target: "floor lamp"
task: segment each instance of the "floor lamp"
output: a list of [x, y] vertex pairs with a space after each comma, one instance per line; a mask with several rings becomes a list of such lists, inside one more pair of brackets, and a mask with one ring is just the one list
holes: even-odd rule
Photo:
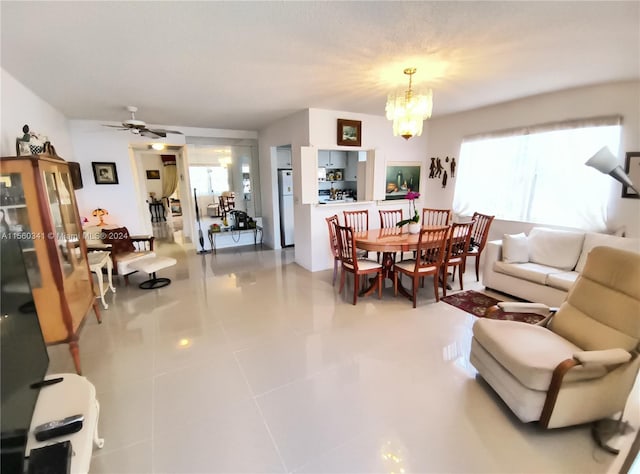
[[624, 185], [634, 190], [640, 196], [640, 192], [635, 186], [629, 177], [618, 163], [616, 156], [611, 152], [609, 148], [605, 146], [589, 159], [585, 164], [594, 168], [603, 173], [611, 176]]

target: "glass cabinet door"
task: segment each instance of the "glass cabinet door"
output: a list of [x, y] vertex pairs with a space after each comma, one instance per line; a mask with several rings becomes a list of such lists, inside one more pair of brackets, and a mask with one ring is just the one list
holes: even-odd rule
[[0, 238], [20, 241], [20, 247], [23, 254], [23, 259], [19, 255], [15, 255], [16, 261], [23, 260], [26, 267], [29, 281], [31, 288], [38, 288], [42, 286], [40, 270], [38, 263], [34, 240], [43, 237], [34, 233], [30, 224], [25, 197], [22, 177], [22, 173], [1, 173], [0, 178]]

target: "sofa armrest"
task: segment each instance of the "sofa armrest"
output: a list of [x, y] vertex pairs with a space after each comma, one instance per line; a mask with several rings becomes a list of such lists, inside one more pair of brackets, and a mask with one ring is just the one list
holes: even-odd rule
[[619, 348], [614, 348], [614, 349], [587, 351], [581, 351], [573, 354], [573, 358], [584, 365], [600, 365], [607, 366], [616, 365], [628, 362], [632, 357], [630, 353], [623, 349]]
[[148, 250], [149, 251], [154, 251], [154, 243], [155, 237], [148, 235], [129, 235], [130, 239], [136, 247], [138, 251]]
[[497, 305], [505, 312], [533, 313], [546, 316], [558, 309], [556, 308], [552, 308], [542, 303], [516, 302], [499, 302]]

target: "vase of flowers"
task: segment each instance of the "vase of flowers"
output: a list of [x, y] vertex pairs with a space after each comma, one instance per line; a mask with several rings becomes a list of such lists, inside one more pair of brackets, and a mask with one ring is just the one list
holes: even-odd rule
[[414, 214], [410, 218], [400, 221], [396, 224], [399, 228], [407, 224], [409, 233], [416, 234], [420, 232], [419, 215], [417, 210], [415, 206], [415, 199], [420, 198], [420, 193], [411, 191], [409, 191], [404, 198], [410, 201], [410, 214]]

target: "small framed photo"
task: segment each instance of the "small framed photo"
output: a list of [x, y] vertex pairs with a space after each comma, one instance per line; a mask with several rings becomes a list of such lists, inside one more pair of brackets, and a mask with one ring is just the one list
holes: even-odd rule
[[[626, 152], [625, 171], [636, 188], [640, 185], [640, 152]], [[631, 198], [640, 199], [640, 195], [628, 186], [623, 185], [622, 190], [622, 198]]]
[[95, 183], [98, 184], [118, 184], [118, 178], [117, 174], [116, 165], [114, 162], [92, 162], [92, 165]]
[[146, 175], [147, 179], [152, 180], [156, 180], [160, 179], [160, 171], [158, 170], [146, 170]]
[[337, 144], [344, 146], [361, 146], [361, 121], [338, 119], [337, 122]]

